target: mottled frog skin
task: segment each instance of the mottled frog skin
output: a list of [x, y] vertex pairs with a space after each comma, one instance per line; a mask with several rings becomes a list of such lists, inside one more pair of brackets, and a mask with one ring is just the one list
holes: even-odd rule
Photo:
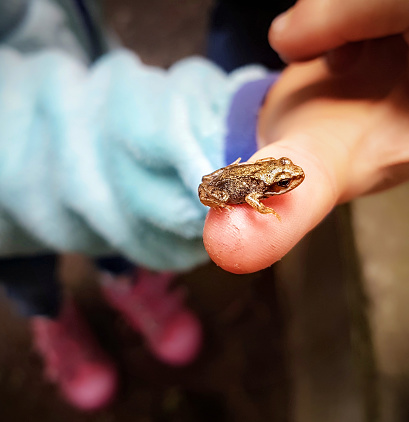
[[198, 190], [200, 201], [205, 205], [214, 208], [231, 208], [230, 205], [235, 204], [247, 203], [259, 212], [264, 214], [273, 213], [279, 220], [280, 217], [275, 210], [262, 204], [260, 201], [274, 195], [280, 195], [290, 191], [302, 183], [305, 176], [302, 168], [292, 163], [291, 159], [284, 157], [276, 159], [270, 157], [261, 159], [253, 163], [240, 163], [240, 157], [233, 163], [204, 176]]

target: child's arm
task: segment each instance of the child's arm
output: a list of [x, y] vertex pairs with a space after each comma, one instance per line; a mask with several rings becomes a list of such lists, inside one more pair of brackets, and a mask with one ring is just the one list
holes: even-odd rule
[[184, 269], [204, 261], [207, 257], [201, 238], [206, 211], [197, 198], [197, 188], [202, 176], [225, 164], [225, 150], [226, 122], [233, 94], [246, 82], [264, 77], [266, 71], [253, 67], [227, 75], [203, 59], [188, 59], [177, 64], [168, 71], [145, 66], [131, 53], [123, 51], [108, 54], [89, 69], [61, 52], [51, 51], [24, 56], [12, 50], [2, 49], [0, 55], [0, 207], [3, 217], [0, 221], [0, 253], [5, 254], [27, 251], [27, 237], [41, 250], [74, 251], [96, 254], [116, 251], [147, 267], [158, 269]]

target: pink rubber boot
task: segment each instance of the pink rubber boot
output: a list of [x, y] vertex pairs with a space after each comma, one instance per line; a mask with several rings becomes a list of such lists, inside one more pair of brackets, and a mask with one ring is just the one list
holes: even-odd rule
[[57, 384], [63, 397], [73, 406], [86, 411], [96, 410], [105, 406], [114, 398], [117, 388], [117, 373], [113, 364], [98, 345], [85, 321], [72, 301], [67, 301], [63, 306], [60, 316], [56, 319], [52, 319], [45, 317], [32, 317], [30, 321], [35, 349], [44, 361], [46, 378], [53, 383]]
[[185, 365], [194, 360], [200, 349], [202, 341], [202, 331], [201, 326], [196, 316], [184, 306], [184, 295], [181, 288], [170, 292], [168, 288], [175, 275], [169, 273], [157, 273], [146, 270], [138, 270], [136, 274], [136, 283], [133, 283], [132, 276], [119, 276], [115, 278], [106, 272], [103, 276], [102, 290], [107, 302], [121, 314], [132, 328], [144, 336], [150, 349], [157, 358], [166, 363], [173, 365]]

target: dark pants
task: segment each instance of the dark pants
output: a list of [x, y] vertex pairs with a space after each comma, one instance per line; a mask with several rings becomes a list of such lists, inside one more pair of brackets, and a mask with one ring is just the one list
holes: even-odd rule
[[[37, 315], [52, 317], [56, 317], [58, 315], [62, 299], [62, 288], [57, 275], [58, 256], [53, 254], [37, 256], [8, 258], [0, 259], [0, 282], [5, 288], [7, 295], [14, 303], [20, 313], [26, 317]], [[125, 259], [120, 257], [97, 258], [96, 264], [101, 270], [108, 271], [115, 275], [129, 273], [134, 269], [134, 265]]]
[[239, 67], [249, 64], [261, 64], [271, 69], [278, 70], [283, 68], [284, 64], [270, 46], [267, 37], [269, 26], [274, 18], [295, 3], [295, 0], [278, 0], [267, 2], [263, 0], [218, 0], [211, 16], [207, 47], [207, 57], [229, 72]]
[[0, 283], [5, 287], [7, 295], [13, 300], [17, 308], [21, 314], [26, 316], [41, 315], [53, 317], [57, 315], [61, 301], [61, 288], [56, 276], [57, 262], [57, 255], [43, 255], [41, 256], [0, 259]]

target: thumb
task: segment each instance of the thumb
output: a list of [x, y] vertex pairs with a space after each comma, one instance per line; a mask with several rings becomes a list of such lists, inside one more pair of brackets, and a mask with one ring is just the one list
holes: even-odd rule
[[369, 2], [365, 0], [324, 1], [320, 0], [301, 0], [293, 7], [283, 14], [277, 17], [272, 23], [269, 34], [269, 40], [271, 45], [286, 62], [308, 60], [348, 43], [383, 37], [392, 35], [409, 33], [409, 2], [405, 0], [373, 0]]
[[318, 224], [335, 205], [337, 197], [332, 178], [326, 172], [317, 159], [317, 148], [313, 157], [308, 151], [310, 143], [306, 136], [303, 140], [292, 138], [275, 143], [261, 149], [252, 157], [251, 161], [266, 157], [288, 157], [296, 164], [303, 168], [305, 175], [305, 179], [301, 185], [284, 195], [275, 196], [263, 201], [265, 205], [274, 209], [281, 218], [281, 222], [273, 214], [261, 214], [246, 204], [236, 205], [230, 210], [220, 210], [210, 209], [206, 219], [203, 236], [204, 245], [212, 260], [219, 266], [228, 271], [238, 274], [254, 272], [267, 267], [280, 259], [309, 231]]

